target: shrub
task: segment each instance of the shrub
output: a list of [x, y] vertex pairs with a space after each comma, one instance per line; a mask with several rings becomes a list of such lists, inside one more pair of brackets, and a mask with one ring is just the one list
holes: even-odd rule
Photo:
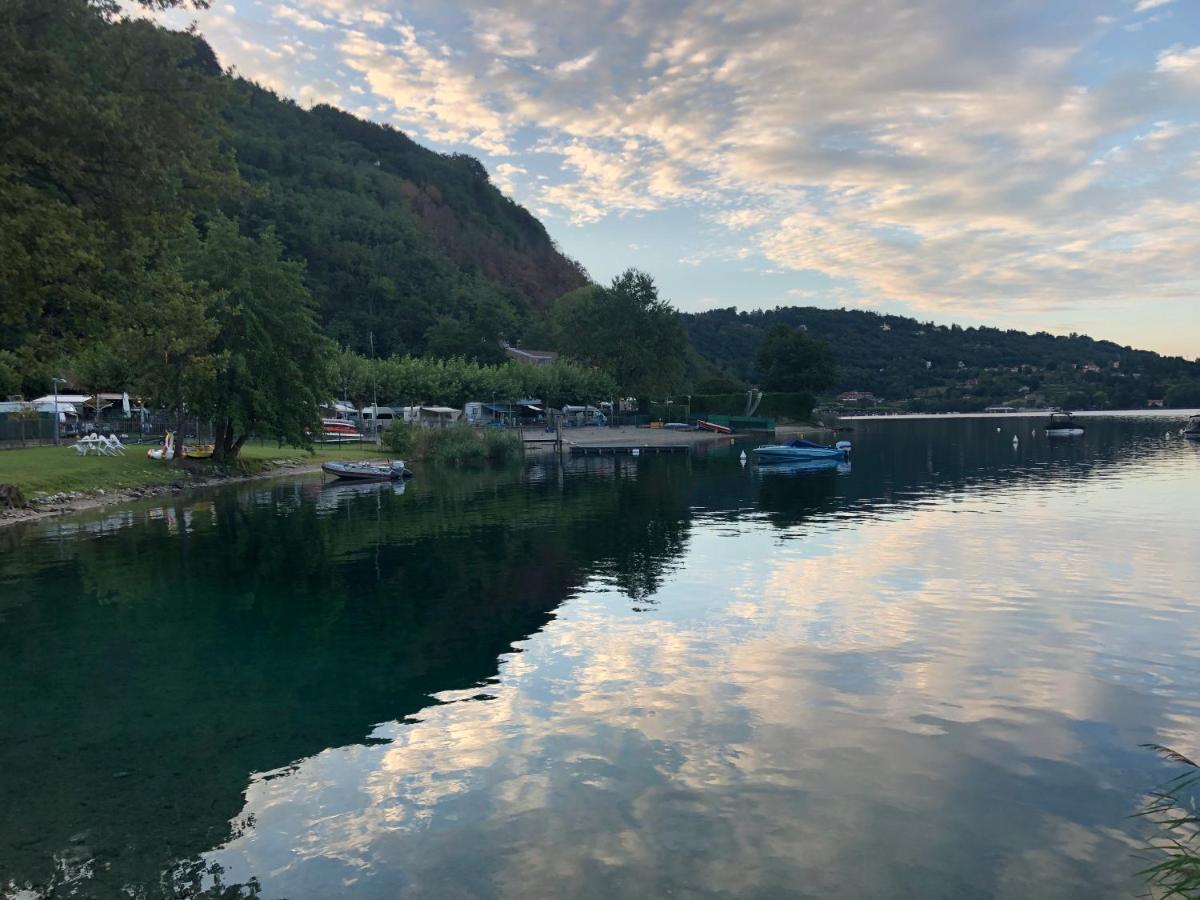
[[523, 444], [519, 435], [499, 429], [477, 428], [463, 423], [441, 428], [431, 428], [410, 424], [395, 424], [384, 433], [384, 441], [390, 449], [410, 460], [416, 459], [449, 464], [477, 464], [485, 462], [505, 462], [520, 458], [523, 452]]

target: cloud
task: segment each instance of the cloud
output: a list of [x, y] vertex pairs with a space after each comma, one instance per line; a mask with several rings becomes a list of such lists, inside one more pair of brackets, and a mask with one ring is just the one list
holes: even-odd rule
[[[516, 183], [499, 161], [538, 172], [523, 181], [529, 207], [581, 227], [609, 216], [645, 215], [668, 208], [691, 208], [732, 245], [750, 246], [777, 267], [824, 272], [869, 301], [902, 300], [917, 309], [953, 311], [1058, 309], [1192, 297], [1200, 277], [1195, 254], [1200, 215], [1197, 178], [1200, 48], [1111, 32], [1114, 10], [1061, 0], [1037, 4], [959, 4], [936, 0], [876, 0], [868, 17], [854, 0], [826, 0], [819, 9], [783, 0], [680, 0], [670, 5], [621, 0], [569, 5], [543, 0], [496, 0], [465, 10], [432, 0], [362, 4], [348, 0], [290, 0], [275, 11], [300, 26], [300, 13], [331, 27], [305, 35], [321, 45], [317, 66], [359, 74], [384, 120], [444, 147], [481, 152], [506, 191]], [[332, 72], [309, 73], [296, 60], [271, 58], [272, 42], [237, 24], [218, 29], [228, 61], [291, 92], [337, 80]], [[1127, 7], [1136, 13], [1168, 5], [1164, 0], [1142, 0]], [[695, 256], [694, 248], [677, 247], [670, 258]]]
[[290, 21], [302, 28], [318, 32], [327, 30], [328, 25], [296, 9], [281, 4], [273, 7], [272, 12], [274, 17]]

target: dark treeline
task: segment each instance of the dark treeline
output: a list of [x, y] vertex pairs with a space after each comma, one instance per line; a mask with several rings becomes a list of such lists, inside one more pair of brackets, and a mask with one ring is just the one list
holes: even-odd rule
[[801, 330], [809, 338], [830, 345], [838, 362], [829, 392], [865, 391], [890, 401], [904, 401], [909, 408], [928, 411], [976, 410], [993, 404], [1028, 400], [1031, 405], [1058, 404], [1082, 408], [1139, 408], [1156, 399], [1177, 407], [1200, 405], [1200, 363], [1121, 346], [1079, 335], [1064, 336], [982, 327], [939, 326], [904, 317], [860, 311], [796, 307], [740, 312], [732, 307], [682, 316], [691, 345], [708, 363], [725, 371], [735, 381], [757, 381], [765, 377], [761, 353], [773, 329]]

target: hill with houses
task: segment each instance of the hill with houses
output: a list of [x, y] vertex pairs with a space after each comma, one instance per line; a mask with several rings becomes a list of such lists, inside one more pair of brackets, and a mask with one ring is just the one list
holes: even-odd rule
[[1167, 356], [1078, 335], [1060, 336], [994, 328], [937, 325], [905, 317], [857, 310], [781, 307], [769, 310], [741, 311], [731, 307], [683, 316], [690, 342], [699, 356], [734, 380], [749, 383], [756, 381], [755, 359], [766, 333], [777, 324], [800, 329], [832, 346], [838, 365], [836, 386], [826, 399], [844, 406], [888, 406], [914, 411], [973, 411], [996, 405], [1039, 407], [1058, 405], [1077, 408], [1124, 409], [1157, 406], [1191, 407], [1200, 405], [1200, 361]]

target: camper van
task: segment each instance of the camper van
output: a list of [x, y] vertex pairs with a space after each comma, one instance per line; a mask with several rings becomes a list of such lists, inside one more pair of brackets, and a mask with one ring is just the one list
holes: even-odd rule
[[584, 406], [567, 405], [562, 408], [563, 423], [569, 427], [574, 426], [588, 426], [603, 427], [607, 425], [608, 420], [604, 413], [598, 408], [590, 405]]
[[396, 412], [392, 407], [382, 406], [367, 406], [362, 409], [360, 413], [364, 429], [369, 432], [377, 433], [389, 428], [398, 417]]

